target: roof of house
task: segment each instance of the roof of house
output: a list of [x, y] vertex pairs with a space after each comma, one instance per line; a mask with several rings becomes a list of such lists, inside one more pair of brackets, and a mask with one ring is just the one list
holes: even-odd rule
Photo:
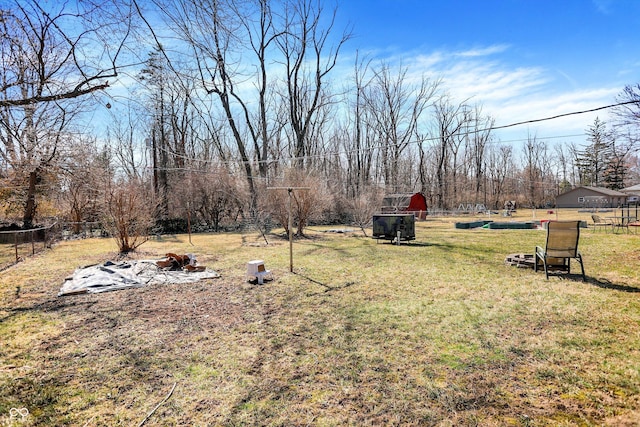
[[631, 192], [640, 192], [640, 184], [638, 184], [622, 189], [621, 191], [626, 193]]
[[580, 186], [572, 189], [562, 194], [560, 196], [582, 189], [586, 189], [598, 193], [608, 196], [624, 197], [628, 196], [625, 193], [618, 191], [601, 187], [584, 186]]

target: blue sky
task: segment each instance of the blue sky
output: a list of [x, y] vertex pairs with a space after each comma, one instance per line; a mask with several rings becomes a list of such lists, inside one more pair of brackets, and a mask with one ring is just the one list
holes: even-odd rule
[[[493, 116], [497, 126], [613, 104], [625, 85], [640, 82], [640, 0], [338, 0], [338, 29], [351, 23], [354, 36], [342, 53], [366, 52], [370, 57], [404, 65], [413, 73], [442, 78], [446, 88], [456, 100], [469, 99], [482, 104], [484, 112]], [[597, 116], [606, 121], [608, 117], [607, 111], [581, 115], [499, 131], [498, 136], [503, 140], [526, 138], [528, 134], [543, 138], [554, 138], [583, 144], [584, 137], [562, 137], [583, 133]]]

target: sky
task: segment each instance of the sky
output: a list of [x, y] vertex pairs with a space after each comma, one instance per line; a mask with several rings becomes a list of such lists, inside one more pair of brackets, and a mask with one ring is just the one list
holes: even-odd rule
[[[354, 36], [344, 47], [342, 53], [351, 56], [357, 51], [372, 59], [407, 67], [409, 72], [442, 79], [444, 87], [454, 99], [481, 105], [483, 112], [493, 117], [498, 126], [612, 105], [625, 85], [640, 83], [640, 0], [338, 0], [336, 30], [350, 25]], [[608, 110], [583, 114], [495, 131], [501, 141], [518, 141], [532, 136], [538, 139], [585, 144], [584, 132], [597, 117], [606, 122], [610, 119]]]

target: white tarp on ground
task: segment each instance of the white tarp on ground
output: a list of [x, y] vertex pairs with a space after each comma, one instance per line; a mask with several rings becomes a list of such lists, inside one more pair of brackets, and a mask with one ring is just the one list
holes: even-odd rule
[[183, 270], [173, 271], [159, 268], [154, 260], [139, 260], [135, 261], [112, 262], [108, 261], [102, 264], [77, 269], [72, 276], [66, 279], [58, 295], [59, 296], [83, 293], [96, 293], [144, 286], [154, 284], [171, 284], [192, 283], [200, 280], [221, 277], [217, 272], [210, 270], [188, 272]]

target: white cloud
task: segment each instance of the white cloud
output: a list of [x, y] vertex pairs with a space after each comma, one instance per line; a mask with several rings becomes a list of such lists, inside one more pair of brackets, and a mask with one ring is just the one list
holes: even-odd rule
[[503, 44], [497, 44], [499, 45], [494, 45], [486, 47], [480, 48], [471, 49], [454, 53], [455, 56], [464, 57], [481, 57], [495, 54], [504, 52], [509, 49], [509, 45]]
[[484, 104], [490, 104], [496, 102], [501, 102], [522, 96], [541, 87], [548, 82], [541, 69], [523, 67], [511, 69], [502, 67], [497, 63], [482, 63], [465, 61], [453, 64], [442, 71], [443, 82], [447, 89], [458, 99], [471, 99]]
[[[512, 128], [511, 133], [519, 129], [529, 129], [542, 136], [553, 137], [557, 136], [582, 134], [593, 122], [594, 118], [599, 117], [605, 121], [608, 114], [606, 109], [593, 112], [584, 112], [611, 104], [618, 91], [617, 88], [602, 88], [600, 89], [588, 89], [556, 94], [550, 93], [540, 93], [529, 98], [524, 102], [515, 99], [501, 106], [497, 105], [493, 106], [494, 115], [497, 119], [497, 125], [503, 125], [520, 122], [544, 119], [562, 115], [563, 117], [528, 124]], [[581, 113], [568, 115], [570, 113]]]
[[[543, 64], [529, 66], [512, 64], [508, 45], [494, 45], [466, 50], [449, 51], [443, 50], [413, 52], [370, 52], [374, 67], [378, 60], [390, 65], [407, 67], [406, 83], [419, 83], [423, 77], [442, 80], [441, 89], [451, 95], [454, 102], [467, 102], [481, 105], [484, 113], [494, 118], [497, 126], [542, 119], [593, 109], [613, 103], [621, 88], [612, 83], [594, 84], [590, 87], [581, 87], [567, 75]], [[580, 135], [569, 139], [578, 144], [584, 143], [584, 132], [597, 116], [606, 121], [608, 117], [608, 110], [602, 110], [597, 112], [571, 115], [559, 118], [520, 125], [496, 131], [496, 136], [502, 141], [513, 141], [526, 140], [528, 134], [550, 139], [570, 135]], [[344, 68], [340, 71], [353, 73], [353, 67]], [[350, 75], [338, 80], [346, 81]]]
[[459, 101], [470, 99], [474, 102], [486, 104], [508, 100], [535, 91], [549, 83], [549, 78], [541, 67], [512, 67], [499, 60], [495, 55], [508, 51], [508, 45], [501, 44], [468, 50], [447, 52], [441, 50], [430, 53], [421, 53], [416, 55], [406, 54], [402, 63], [410, 69], [408, 77], [416, 81], [423, 75], [433, 79], [442, 79], [443, 89]]
[[[597, 117], [606, 122], [610, 116], [608, 110], [579, 114], [566, 114], [594, 109], [614, 103], [615, 97], [621, 90], [620, 84], [615, 81], [580, 83], [571, 78], [571, 74], [563, 72], [544, 63], [529, 65], [513, 63], [509, 45], [501, 44], [465, 50], [446, 51], [442, 49], [431, 51], [394, 52], [386, 51], [368, 52], [373, 60], [372, 65], [377, 66], [376, 61], [407, 68], [406, 82], [418, 84], [423, 77], [442, 81], [441, 89], [451, 95], [453, 102], [467, 102], [481, 105], [484, 113], [494, 118], [496, 126], [533, 121], [534, 122], [497, 130], [495, 136], [503, 141], [521, 141], [532, 135], [552, 141], [571, 141], [580, 145], [585, 142], [584, 133]], [[549, 120], [537, 121], [555, 116], [564, 116]], [[341, 70], [353, 73], [353, 67]], [[345, 81], [352, 77], [349, 75], [339, 80]]]
[[[595, 83], [593, 87], [581, 88], [571, 80], [567, 86], [568, 76], [543, 65], [535, 66], [515, 66], [509, 63], [508, 45], [496, 45], [464, 51], [439, 51], [411, 56], [413, 59], [410, 64], [404, 61], [414, 79], [423, 74], [433, 78], [442, 78], [443, 87], [453, 98], [455, 102], [466, 101], [481, 104], [485, 113], [490, 115], [496, 119], [496, 126], [547, 118], [560, 115], [588, 110], [611, 104], [621, 89], [611, 84], [600, 87]], [[581, 135], [597, 116], [606, 121], [608, 114], [607, 109], [596, 112], [571, 115], [564, 117], [513, 127], [497, 133], [504, 140], [526, 138], [528, 133], [536, 134], [541, 137], [554, 137], [566, 135]]]

